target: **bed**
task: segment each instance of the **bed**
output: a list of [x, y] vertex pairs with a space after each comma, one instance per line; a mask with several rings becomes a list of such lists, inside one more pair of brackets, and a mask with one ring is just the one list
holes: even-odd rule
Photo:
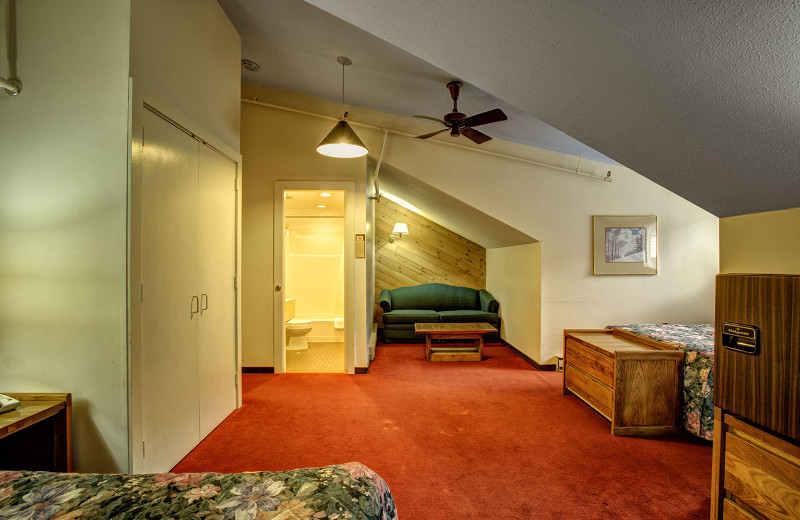
[[671, 324], [616, 324], [608, 327], [668, 344], [679, 348], [685, 352], [684, 367], [683, 402], [683, 423], [686, 430], [703, 439], [711, 441], [713, 429], [713, 408], [714, 326], [710, 324], [687, 325]]
[[355, 462], [339, 465], [274, 472], [261, 472], [226, 474], [212, 473], [172, 473], [141, 475], [59, 473], [36, 471], [0, 471], [0, 519], [11, 520], [56, 518], [60, 520], [85, 519], [143, 519], [266, 520], [346, 520], [397, 520], [397, 515], [393, 498], [385, 482], [375, 473], [362, 464]]

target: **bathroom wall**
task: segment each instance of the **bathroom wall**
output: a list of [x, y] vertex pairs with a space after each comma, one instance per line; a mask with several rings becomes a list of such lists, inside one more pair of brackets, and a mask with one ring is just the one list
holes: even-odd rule
[[[286, 217], [287, 226], [285, 248], [286, 255], [285, 274], [285, 293], [287, 297], [295, 299], [296, 311], [295, 318], [312, 320], [313, 328], [307, 337], [307, 341], [337, 341], [336, 332], [333, 326], [333, 318], [344, 318], [344, 221], [342, 217], [316, 218]], [[339, 341], [343, 341], [343, 331], [339, 330]]]

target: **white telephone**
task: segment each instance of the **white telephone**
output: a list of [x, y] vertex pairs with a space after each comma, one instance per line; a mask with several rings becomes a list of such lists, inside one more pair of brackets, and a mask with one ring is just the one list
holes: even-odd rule
[[0, 394], [0, 413], [7, 412], [16, 409], [20, 405], [20, 401], [11, 397], [7, 396], [3, 394]]

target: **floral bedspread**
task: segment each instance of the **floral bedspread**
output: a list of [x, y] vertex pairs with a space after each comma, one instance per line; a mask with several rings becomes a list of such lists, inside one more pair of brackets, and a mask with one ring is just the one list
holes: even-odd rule
[[706, 440], [712, 440], [713, 426], [713, 399], [714, 333], [714, 326], [710, 324], [687, 325], [669, 324], [624, 324], [608, 326], [660, 341], [679, 348], [685, 351], [683, 398], [683, 421], [686, 430]]
[[360, 463], [353, 462], [341, 465], [276, 472], [260, 472], [229, 474], [207, 473], [173, 473], [142, 475], [59, 473], [26, 471], [0, 471], [0, 519], [11, 520], [133, 519], [274, 520], [326, 519], [333, 520], [397, 520], [397, 515], [393, 498], [385, 482], [375, 473]]

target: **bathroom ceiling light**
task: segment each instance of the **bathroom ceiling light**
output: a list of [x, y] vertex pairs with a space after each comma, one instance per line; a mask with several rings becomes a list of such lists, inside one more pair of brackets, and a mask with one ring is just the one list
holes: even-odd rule
[[319, 194], [321, 195], [319, 196], [324, 197], [329, 197], [333, 196], [330, 194], [332, 193], [324, 192]]
[[319, 204], [321, 205], [317, 205], [317, 208], [326, 208], [327, 206], [323, 204]]
[[[317, 151], [323, 155], [340, 158], [353, 158], [360, 157], [368, 153], [368, 150], [364, 144], [346, 121], [348, 114], [345, 110], [343, 117], [317, 147]], [[344, 106], [344, 67], [353, 63], [348, 57], [341, 56], [336, 59], [342, 66], [342, 106]]]
[[389, 236], [389, 242], [394, 243], [395, 238], [402, 238], [402, 235], [409, 233], [407, 225], [404, 223], [396, 223], [393, 229], [391, 234]]

